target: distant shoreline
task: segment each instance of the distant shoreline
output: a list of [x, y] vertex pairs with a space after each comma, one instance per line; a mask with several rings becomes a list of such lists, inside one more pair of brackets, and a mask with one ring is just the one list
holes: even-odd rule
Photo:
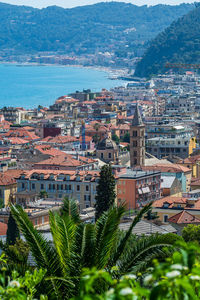
[[22, 63], [16, 62], [10, 62], [4, 61], [6, 62], [0, 62], [1, 65], [13, 65], [21, 67], [26, 66], [46, 66], [61, 67], [65, 68], [66, 67], [79, 68], [88, 69], [92, 69], [97, 71], [101, 71], [110, 74], [116, 74], [120, 76], [123, 75], [127, 75], [128, 73], [128, 69], [126, 68], [117, 68], [98, 66], [87, 66], [75, 64], [73, 65], [69, 64], [65, 65], [58, 64], [32, 63], [26, 62]]

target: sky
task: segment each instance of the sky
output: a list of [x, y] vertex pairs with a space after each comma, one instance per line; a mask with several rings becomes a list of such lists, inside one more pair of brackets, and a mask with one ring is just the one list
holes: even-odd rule
[[[103, 0], [3, 0], [5, 1], [1, 1], [1, 2], [13, 4], [18, 5], [24, 5], [31, 6], [39, 8], [46, 7], [51, 5], [55, 5], [67, 8], [75, 7], [76, 6], [93, 4], [99, 2], [103, 2]], [[187, 3], [192, 3], [195, 1], [193, 0], [186, 0], [188, 1], [180, 0], [116, 0], [114, 1], [131, 3], [137, 5], [143, 5], [145, 4], [150, 5], [154, 5], [162, 3], [163, 4], [167, 4], [174, 5], [179, 4], [184, 2]], [[104, 2], [110, 2], [113, 0], [104, 0]]]

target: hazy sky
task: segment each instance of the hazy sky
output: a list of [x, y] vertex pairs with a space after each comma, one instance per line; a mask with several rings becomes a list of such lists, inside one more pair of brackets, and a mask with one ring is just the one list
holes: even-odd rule
[[[77, 6], [82, 5], [93, 4], [98, 2], [102, 2], [102, 0], [7, 0], [3, 1], [0, 1], [1, 2], [19, 5], [26, 5], [40, 8], [52, 5], [55, 5], [64, 7], [68, 8]], [[131, 0], [116, 0], [114, 1], [122, 2], [126, 2], [131, 3], [137, 5], [142, 5], [146, 4], [151, 5], [155, 5], [160, 3], [173, 5], [185, 2], [186, 3], [192, 3], [195, 1], [193, 0], [186, 0], [188, 1], [180, 0]], [[112, 0], [105, 0], [105, 2], [109, 2]]]

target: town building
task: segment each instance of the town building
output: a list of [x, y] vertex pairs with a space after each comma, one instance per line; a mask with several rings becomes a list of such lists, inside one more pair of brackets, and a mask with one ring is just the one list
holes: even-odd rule
[[118, 203], [125, 203], [128, 210], [144, 207], [143, 206], [150, 202], [160, 198], [161, 192], [161, 172], [157, 171], [148, 171], [132, 170], [128, 169], [118, 166], [116, 166], [117, 171], [116, 175], [118, 179], [117, 182], [117, 195]]
[[[16, 178], [17, 182], [17, 193], [23, 192], [29, 199], [29, 194], [33, 193], [38, 196], [41, 191], [46, 191], [48, 195], [48, 198], [55, 199], [62, 199], [67, 196], [78, 201], [81, 210], [88, 207], [94, 206], [95, 202], [96, 191], [96, 187], [98, 183], [99, 177], [99, 171], [85, 171], [51, 170], [31, 170], [25, 172]], [[25, 205], [27, 202], [23, 199], [24, 203], [19, 202], [17, 203]]]
[[113, 162], [114, 163], [118, 162], [119, 156], [119, 151], [118, 147], [114, 141], [108, 137], [106, 137], [99, 142], [96, 147], [96, 157], [107, 163]]

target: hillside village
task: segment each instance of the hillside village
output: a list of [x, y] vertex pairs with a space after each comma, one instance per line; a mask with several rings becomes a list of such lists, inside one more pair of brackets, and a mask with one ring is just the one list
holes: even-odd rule
[[145, 220], [142, 229], [138, 234], [148, 234], [150, 222], [154, 227], [153, 231], [162, 233], [171, 232], [180, 233], [184, 226], [191, 223], [200, 224], [200, 150], [199, 146], [200, 136], [200, 77], [191, 71], [181, 75], [173, 74], [161, 75], [148, 81], [140, 79], [130, 82], [124, 87], [118, 87], [108, 90], [103, 89], [97, 93], [88, 90], [78, 91], [70, 95], [61, 96], [49, 107], [40, 106], [36, 109], [25, 109], [21, 107], [2, 107], [0, 114], [0, 198], [1, 199], [0, 224], [7, 223], [9, 215], [9, 203], [17, 203], [24, 207], [33, 223], [38, 229], [48, 229], [49, 218], [48, 210], [58, 210], [65, 195], [77, 201], [81, 215], [86, 219], [92, 221], [94, 217], [94, 212], [96, 192], [101, 167], [105, 164], [110, 164], [115, 177], [116, 189], [116, 203], [125, 202], [127, 210], [130, 216], [149, 202], [153, 202], [153, 211], [159, 216], [154, 220]]

